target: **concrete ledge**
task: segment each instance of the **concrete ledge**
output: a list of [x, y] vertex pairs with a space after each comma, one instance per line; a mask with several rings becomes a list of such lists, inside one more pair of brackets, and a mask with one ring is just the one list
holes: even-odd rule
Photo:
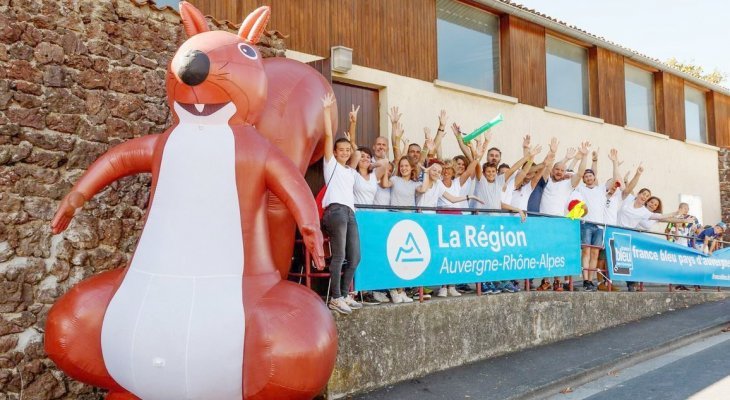
[[476, 297], [472, 296], [434, 300], [421, 304], [387, 305], [368, 308], [347, 317], [336, 316], [339, 335], [339, 350], [336, 366], [327, 389], [327, 398], [334, 399], [355, 393], [363, 392], [468, 363], [536, 346], [583, 335], [642, 318], [710, 301], [717, 301], [730, 296], [729, 292], [673, 293], [556, 293], [532, 292], [520, 294]]

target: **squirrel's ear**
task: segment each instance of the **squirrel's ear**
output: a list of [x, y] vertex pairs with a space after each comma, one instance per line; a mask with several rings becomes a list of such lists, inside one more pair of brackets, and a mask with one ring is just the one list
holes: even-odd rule
[[238, 36], [252, 44], [256, 44], [259, 40], [264, 31], [267, 24], [270, 18], [270, 6], [261, 6], [248, 15], [242, 23], [238, 33]]
[[179, 4], [179, 8], [180, 14], [184, 28], [189, 38], [199, 33], [205, 32], [209, 31], [207, 21], [203, 14], [199, 10], [189, 3], [185, 1], [181, 1]]

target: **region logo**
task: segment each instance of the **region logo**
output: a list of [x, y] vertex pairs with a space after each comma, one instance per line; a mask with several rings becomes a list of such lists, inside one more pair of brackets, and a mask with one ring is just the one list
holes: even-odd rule
[[633, 260], [631, 240], [631, 236], [627, 234], [617, 233], [613, 233], [612, 237], [609, 241], [609, 246], [611, 250], [611, 254], [613, 265], [613, 273], [616, 275], [631, 276], [633, 268]]
[[425, 270], [430, 262], [431, 254], [430, 247], [426, 233], [420, 225], [412, 220], [402, 220], [395, 224], [391, 229], [386, 242], [388, 260], [391, 268], [395, 275], [404, 280], [411, 280], [420, 276]]

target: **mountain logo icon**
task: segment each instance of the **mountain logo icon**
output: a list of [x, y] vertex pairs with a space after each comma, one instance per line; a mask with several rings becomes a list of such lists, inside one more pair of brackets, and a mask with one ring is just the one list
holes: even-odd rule
[[395, 224], [391, 229], [387, 239], [387, 256], [391, 269], [396, 276], [404, 280], [413, 280], [420, 276], [427, 268], [431, 258], [431, 254], [429, 241], [425, 231], [418, 223], [412, 220], [402, 220]]

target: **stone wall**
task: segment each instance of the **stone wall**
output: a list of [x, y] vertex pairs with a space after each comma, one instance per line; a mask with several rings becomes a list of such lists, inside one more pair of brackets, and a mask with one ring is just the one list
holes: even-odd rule
[[[172, 122], [165, 98], [164, 76], [167, 63], [184, 37], [178, 14], [169, 8], [160, 10], [139, 0], [0, 0], [0, 400], [23, 398], [28, 399], [98, 399], [103, 396], [97, 390], [66, 379], [45, 356], [42, 343], [46, 314], [55, 300], [79, 281], [96, 273], [126, 264], [140, 234], [150, 186], [149, 174], [120, 179], [87, 203], [64, 234], [53, 236], [50, 230], [50, 223], [59, 202], [89, 165], [110, 147], [131, 138], [163, 131]], [[264, 55], [283, 55], [282, 35], [270, 34], [262, 40], [271, 46]], [[223, 25], [222, 29], [236, 29], [230, 25]]]
[[[721, 148], [718, 152], [718, 163], [720, 187], [721, 217], [724, 222], [730, 224], [730, 149], [726, 148]], [[730, 241], [730, 230], [728, 230], [724, 236], [724, 241]]]

